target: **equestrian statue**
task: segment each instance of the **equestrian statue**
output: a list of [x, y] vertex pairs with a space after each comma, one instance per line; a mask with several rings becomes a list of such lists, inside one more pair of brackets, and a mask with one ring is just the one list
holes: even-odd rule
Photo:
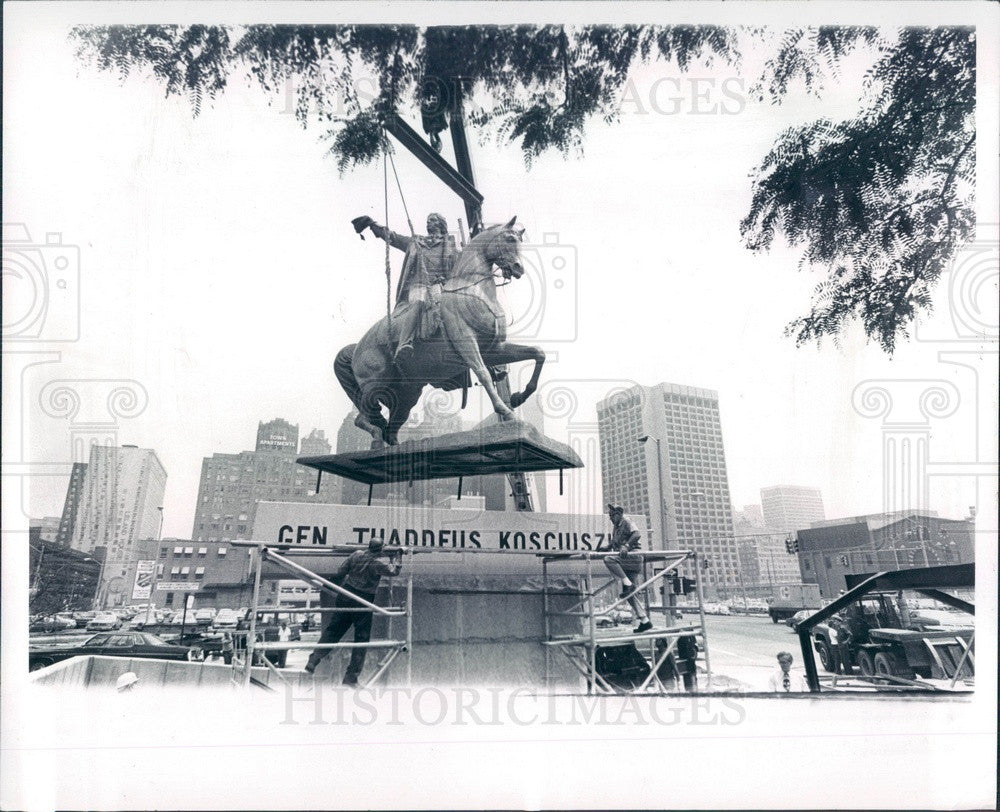
[[[431, 214], [427, 219], [427, 236], [404, 237], [364, 216], [351, 221], [359, 235], [368, 230], [406, 255], [392, 313], [372, 326], [357, 344], [346, 345], [337, 355], [334, 367], [338, 380], [360, 413], [354, 423], [371, 434], [376, 442], [396, 446], [398, 433], [427, 384], [447, 390], [462, 387], [470, 369], [486, 392], [501, 420], [514, 419], [514, 410], [536, 390], [545, 356], [541, 348], [507, 342], [505, 313], [497, 298], [495, 266], [504, 280], [519, 279], [525, 272], [519, 258], [524, 229], [515, 226], [516, 216], [507, 223], [482, 230], [459, 252], [441, 214]], [[491, 369], [528, 360], [534, 361], [534, 370], [523, 391], [511, 395], [509, 405], [499, 395]]]

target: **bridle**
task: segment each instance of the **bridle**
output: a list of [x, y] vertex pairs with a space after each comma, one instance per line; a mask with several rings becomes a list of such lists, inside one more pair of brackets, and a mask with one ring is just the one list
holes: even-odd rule
[[442, 288], [443, 292], [458, 293], [469, 289], [478, 285], [485, 280], [492, 278], [496, 280], [504, 280], [494, 283], [497, 288], [503, 287], [509, 284], [512, 280], [508, 272], [498, 267], [499, 275], [495, 269], [489, 272], [476, 274], [469, 283], [457, 288], [452, 288], [445, 286]]

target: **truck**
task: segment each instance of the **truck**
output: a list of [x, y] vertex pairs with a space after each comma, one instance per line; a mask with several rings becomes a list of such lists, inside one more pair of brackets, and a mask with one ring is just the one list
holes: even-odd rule
[[958, 612], [927, 612], [915, 607], [899, 592], [872, 592], [812, 629], [812, 639], [822, 667], [829, 673], [853, 674], [856, 668], [864, 676], [894, 677], [909, 680], [919, 677], [926, 679], [972, 678], [974, 674], [973, 638], [974, 628], [971, 617]]
[[773, 623], [789, 619], [801, 610], [819, 610], [822, 606], [822, 601], [818, 584], [791, 583], [775, 585], [774, 594], [768, 601], [768, 613]]

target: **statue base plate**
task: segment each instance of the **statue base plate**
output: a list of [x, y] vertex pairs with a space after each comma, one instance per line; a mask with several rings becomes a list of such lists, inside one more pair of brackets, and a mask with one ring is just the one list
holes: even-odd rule
[[581, 459], [569, 446], [547, 438], [531, 425], [521, 421], [507, 421], [470, 430], [417, 441], [407, 441], [395, 446], [343, 454], [299, 457], [298, 464], [370, 485], [395, 482], [510, 473], [522, 473], [584, 467]]

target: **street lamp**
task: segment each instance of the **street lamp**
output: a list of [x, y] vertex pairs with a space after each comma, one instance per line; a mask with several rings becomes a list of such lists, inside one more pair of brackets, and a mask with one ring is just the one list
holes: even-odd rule
[[656, 444], [657, 478], [659, 501], [660, 545], [662, 549], [668, 549], [668, 540], [666, 526], [666, 508], [664, 496], [662, 469], [661, 444], [660, 438], [649, 435], [644, 435], [638, 438], [639, 444], [644, 446], [651, 438]]

